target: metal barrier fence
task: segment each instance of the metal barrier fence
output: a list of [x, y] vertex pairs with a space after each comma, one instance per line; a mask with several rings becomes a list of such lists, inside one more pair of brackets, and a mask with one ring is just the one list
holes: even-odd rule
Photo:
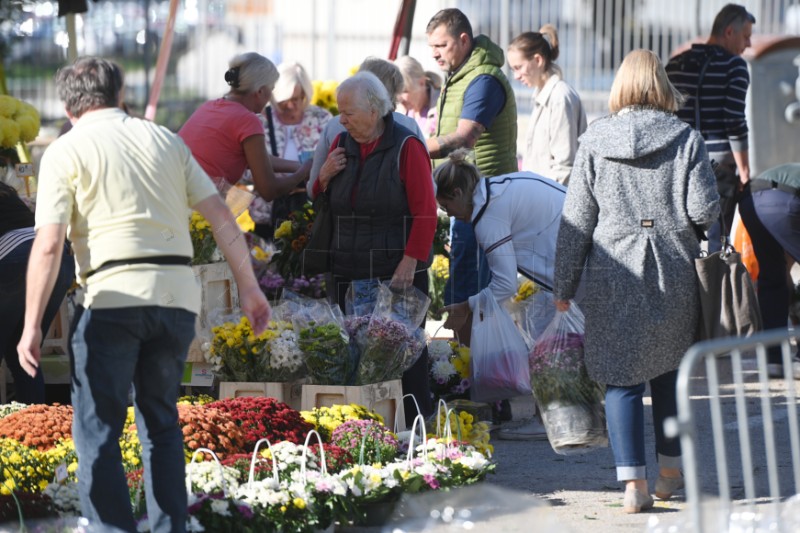
[[[246, 0], [182, 0], [171, 64], [162, 97], [165, 107], [178, 100], [202, 99], [218, 95], [224, 88], [220, 77], [229, 56], [243, 47], [256, 50], [276, 60], [289, 59], [301, 61], [316, 78], [342, 77], [367, 55], [385, 56], [389, 47], [391, 24], [400, 1], [334, 0]], [[524, 31], [536, 30], [547, 22], [558, 28], [561, 52], [558, 60], [568, 81], [580, 92], [589, 113], [605, 113], [608, 90], [621, 59], [633, 48], [653, 48], [665, 61], [680, 44], [708, 34], [715, 14], [728, 0], [461, 0], [427, 0], [417, 3], [411, 54], [430, 62], [424, 30], [430, 16], [441, 7], [460, 7], [469, 17], [476, 33], [486, 33], [504, 49], [512, 38]], [[143, 108], [152, 75], [163, 19], [165, 0], [102, 0], [90, 3], [90, 11], [79, 26], [79, 54], [102, 54], [120, 59], [129, 73], [135, 72], [129, 98], [135, 109]], [[65, 62], [64, 22], [51, 13], [50, 17], [12, 30], [31, 33], [14, 44], [5, 64], [14, 63], [8, 89], [40, 109], [46, 119], [64, 118], [52, 87], [52, 77], [42, 73], [40, 67]], [[800, 0], [738, 0], [756, 15], [755, 33], [800, 34]], [[514, 82], [521, 114], [530, 111], [530, 91]], [[356, 24], [343, 14], [369, 10], [370, 24]], [[168, 113], [161, 118], [172, 120]], [[30, 66], [31, 78], [25, 74]], [[179, 121], [183, 113], [173, 119]]]
[[[783, 498], [796, 494], [800, 489], [800, 436], [798, 432], [798, 415], [797, 398], [793, 373], [790, 341], [799, 335], [785, 330], [771, 330], [745, 339], [733, 338], [708, 341], [696, 344], [690, 348], [680, 365], [677, 384], [678, 417], [665, 422], [665, 433], [669, 436], [680, 436], [681, 442], [688, 508], [693, 533], [728, 532], [733, 504], [736, 500], [755, 515], [758, 503], [772, 506], [770, 516], [779, 516], [778, 507]], [[701, 487], [701, 471], [711, 466], [700, 461], [701, 442], [710, 435], [713, 441], [714, 459], [716, 464], [717, 494], [721, 502], [717, 517], [703, 516], [709, 512], [703, 505], [713, 487]], [[781, 346], [784, 374], [783, 381], [769, 379], [767, 369], [767, 348]], [[705, 407], [706, 401], [710, 410], [711, 428], [698, 428], [699, 406]], [[750, 431], [751, 425], [758, 426], [760, 420], [762, 432]], [[782, 437], [788, 433], [788, 440], [778, 437], [778, 420]], [[729, 439], [725, 434], [735, 429], [736, 435]], [[766, 459], [766, 477], [763, 466], [758, 457]], [[699, 375], [699, 370], [705, 370], [705, 376]], [[788, 461], [790, 470], [784, 467]]]

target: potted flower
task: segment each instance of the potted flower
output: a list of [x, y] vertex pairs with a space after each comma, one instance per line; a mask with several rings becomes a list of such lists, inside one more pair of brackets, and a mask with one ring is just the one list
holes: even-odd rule
[[448, 401], [458, 398], [468, 399], [471, 374], [469, 347], [461, 346], [458, 342], [442, 339], [433, 339], [428, 346], [429, 358], [428, 362], [430, 389], [436, 399], [442, 398]]

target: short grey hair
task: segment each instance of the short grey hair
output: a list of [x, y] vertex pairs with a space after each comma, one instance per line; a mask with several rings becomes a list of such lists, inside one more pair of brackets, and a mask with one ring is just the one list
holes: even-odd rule
[[56, 75], [56, 84], [60, 99], [64, 102], [65, 107], [70, 114], [79, 118], [86, 112], [95, 109], [117, 107], [124, 82], [124, 76], [122, 70], [116, 63], [97, 57], [85, 57], [77, 59], [73, 64], [59, 69]]
[[233, 57], [229, 62], [229, 69], [225, 75], [225, 79], [231, 88], [232, 93], [245, 95], [255, 93], [263, 86], [267, 86], [272, 91], [279, 77], [278, 71], [274, 64], [267, 58], [255, 52], [248, 52]]
[[344, 92], [350, 92], [358, 97], [359, 106], [366, 110], [376, 111], [381, 118], [393, 110], [392, 101], [385, 86], [372, 72], [361, 71], [343, 81], [338, 87], [336, 92], [337, 98]]

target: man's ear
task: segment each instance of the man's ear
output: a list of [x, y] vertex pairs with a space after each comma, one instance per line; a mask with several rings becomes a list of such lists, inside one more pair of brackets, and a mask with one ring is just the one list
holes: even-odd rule
[[470, 43], [471, 39], [467, 33], [464, 32], [460, 34], [458, 39], [463, 46], [468, 46], [472, 43]]

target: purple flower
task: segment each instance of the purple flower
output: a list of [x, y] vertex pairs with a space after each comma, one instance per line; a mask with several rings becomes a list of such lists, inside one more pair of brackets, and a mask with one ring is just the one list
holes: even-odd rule
[[424, 474], [423, 477], [424, 481], [434, 490], [439, 488], [440, 484], [436, 478], [436, 477], [431, 474]]

